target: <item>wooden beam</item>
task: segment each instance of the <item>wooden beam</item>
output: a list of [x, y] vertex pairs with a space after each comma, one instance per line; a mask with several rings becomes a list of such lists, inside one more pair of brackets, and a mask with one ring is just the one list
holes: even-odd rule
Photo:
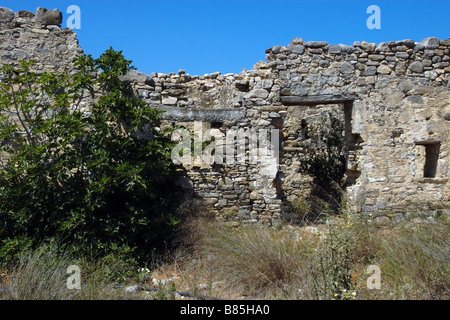
[[417, 145], [433, 145], [440, 144], [440, 140], [432, 139], [434, 140], [425, 140], [415, 141], [413, 142]]

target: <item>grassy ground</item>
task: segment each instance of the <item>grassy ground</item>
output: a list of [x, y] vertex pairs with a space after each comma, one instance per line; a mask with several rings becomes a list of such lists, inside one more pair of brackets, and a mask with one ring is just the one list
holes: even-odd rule
[[[158, 270], [160, 278], [176, 278], [178, 286], [200, 287], [210, 295], [233, 299], [244, 297], [248, 299], [450, 299], [450, 251], [449, 222], [446, 217], [437, 218], [434, 222], [426, 220], [379, 226], [369, 217], [365, 219], [346, 215], [337, 217], [328, 217], [323, 223], [305, 227], [285, 226], [277, 230], [254, 225], [231, 227], [206, 219], [196, 220], [187, 225], [190, 249], [176, 256], [173, 263]], [[367, 282], [374, 283], [374, 268], [379, 270], [380, 289], [369, 289]]]
[[[172, 252], [166, 262], [153, 270], [144, 270], [118, 263], [113, 257], [99, 260], [91, 258], [74, 261], [68, 255], [58, 254], [47, 246], [23, 256], [18, 264], [2, 273], [0, 286], [8, 289], [0, 295], [0, 299], [119, 299], [125, 296], [129, 297], [151, 299], [180, 299], [184, 297], [176, 292], [190, 292], [194, 298], [209, 296], [228, 299], [450, 299], [450, 253], [449, 222], [444, 215], [431, 222], [426, 220], [379, 226], [370, 217], [363, 219], [356, 216], [344, 215], [337, 217], [329, 217], [314, 225], [301, 227], [288, 225], [275, 229], [253, 225], [231, 227], [208, 218], [197, 217], [184, 224], [182, 246], [176, 252]], [[82, 273], [81, 288], [77, 290], [69, 290], [66, 285], [68, 277], [67, 267], [74, 264], [79, 265]], [[157, 291], [126, 292], [112, 286], [118, 282], [127, 285], [138, 284], [140, 288], [157, 287]], [[369, 289], [367, 282], [374, 283], [374, 268], [379, 270], [380, 289]]]

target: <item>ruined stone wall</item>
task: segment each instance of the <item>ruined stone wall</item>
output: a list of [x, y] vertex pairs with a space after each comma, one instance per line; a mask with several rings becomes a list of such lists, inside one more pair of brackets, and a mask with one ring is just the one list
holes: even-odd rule
[[[37, 63], [30, 69], [35, 72], [42, 72], [71, 73], [74, 69], [72, 62], [73, 58], [83, 53], [83, 49], [79, 46], [76, 37], [76, 33], [71, 29], [65, 28], [61, 28], [62, 18], [62, 14], [57, 10], [49, 10], [39, 7], [35, 13], [27, 11], [20, 11], [15, 13], [10, 9], [0, 7], [0, 66], [4, 64], [18, 64], [20, 60], [24, 60], [29, 61], [34, 59]], [[7, 155], [0, 152], [0, 160], [5, 160]]]
[[[309, 178], [298, 173], [299, 159], [302, 155], [300, 130], [302, 125], [313, 121], [325, 111], [335, 110], [345, 121], [349, 153], [347, 194], [352, 208], [357, 212], [375, 215], [380, 222], [388, 218], [400, 220], [415, 214], [433, 215], [449, 206], [449, 186], [448, 179], [450, 158], [448, 145], [450, 118], [450, 39], [428, 38], [420, 42], [405, 40], [376, 44], [356, 41], [353, 45], [330, 45], [322, 41], [305, 42], [297, 37], [287, 46], [276, 46], [266, 51], [266, 62], [257, 62], [253, 69], [236, 74], [215, 73], [201, 76], [192, 76], [181, 70], [177, 73], [147, 75], [136, 71], [131, 72], [123, 78], [132, 83], [136, 96], [148, 103], [149, 107], [165, 110], [162, 126], [181, 125], [192, 130], [196, 121], [202, 121], [205, 129], [211, 127], [224, 133], [231, 130], [280, 130], [280, 147], [279, 162], [274, 162], [275, 157], [270, 152], [253, 162], [248, 160], [243, 163], [187, 166], [187, 176], [181, 177], [179, 182], [194, 199], [201, 199], [223, 220], [276, 224], [288, 208], [294, 206], [307, 193]], [[0, 62], [5, 63], [24, 58], [38, 58], [41, 67], [59, 72], [70, 68], [71, 59], [82, 52], [72, 31], [39, 21], [30, 13], [15, 13], [13, 17], [4, 9], [0, 15]], [[254, 151], [247, 147], [245, 152], [248, 156]]]
[[[136, 72], [131, 73], [129, 80], [133, 81], [137, 96], [145, 100], [149, 105], [167, 111], [163, 116], [167, 119], [163, 125], [177, 124], [193, 130], [193, 121], [203, 121], [205, 128], [214, 127], [224, 133], [234, 130], [263, 130], [275, 126], [280, 117], [277, 112], [282, 109], [282, 105], [272, 106], [272, 99], [280, 88], [270, 69], [262, 69], [234, 74], [221, 75], [218, 73], [201, 76], [189, 76], [182, 70], [177, 74], [153, 74], [147, 77]], [[280, 221], [282, 200], [277, 197], [277, 190], [273, 182], [277, 178], [278, 168], [271, 155], [259, 157], [255, 163], [250, 163], [248, 156], [250, 152], [248, 145], [246, 151], [247, 159], [242, 163], [217, 165], [213, 166], [201, 165], [188, 167], [188, 179], [182, 179], [182, 185], [192, 192], [194, 198], [203, 199], [221, 220], [252, 222], [272, 224]]]
[[79, 47], [75, 32], [71, 29], [67, 28], [61, 28], [62, 18], [62, 14], [57, 10], [47, 10], [43, 8], [38, 8], [36, 12], [22, 11], [15, 13], [6, 8], [0, 8], [0, 64], [16, 63], [20, 60], [37, 60], [37, 64], [34, 69], [37, 71], [52, 71], [60, 73], [69, 72], [73, 69], [71, 62], [75, 56], [83, 53], [83, 49]]
[[[213, 115], [213, 109], [245, 110], [245, 117], [230, 121], [219, 122], [222, 130], [235, 127], [265, 128], [274, 127], [282, 130], [281, 157], [278, 168], [269, 175], [272, 183], [263, 184], [260, 172], [271, 164], [262, 160], [257, 166], [229, 167], [225, 165], [219, 170], [207, 169], [190, 171], [194, 189], [223, 215], [231, 209], [233, 218], [249, 221], [261, 220], [275, 222], [281, 214], [283, 201], [294, 204], [303, 196], [308, 179], [297, 172], [302, 149], [299, 145], [299, 132], [302, 120], [308, 122], [324, 110], [341, 110], [350, 134], [351, 145], [347, 175], [352, 178], [347, 188], [348, 198], [356, 211], [383, 217], [379, 221], [388, 217], [399, 220], [414, 214], [435, 214], [449, 205], [448, 165], [450, 161], [448, 147], [450, 106], [449, 102], [450, 40], [429, 38], [422, 41], [406, 40], [377, 44], [355, 42], [352, 46], [340, 45], [329, 45], [325, 42], [305, 42], [297, 37], [289, 46], [276, 46], [266, 51], [266, 62], [257, 63], [254, 69], [240, 74], [189, 76], [182, 71], [178, 74], [152, 74], [145, 85], [141, 82], [136, 83], [137, 94], [153, 106], [167, 105], [172, 113], [175, 108], [184, 109], [185, 117], [173, 118], [177, 120], [203, 120], [190, 114], [191, 109], [203, 109]], [[436, 158], [436, 170], [432, 178], [423, 174], [428, 149], [439, 149]], [[234, 187], [222, 185], [225, 180]]]
[[[353, 46], [328, 45], [324, 42], [305, 42], [296, 38], [288, 47], [277, 47], [267, 50], [267, 61], [286, 84], [280, 93], [281, 104], [289, 103], [289, 108], [305, 108], [295, 104], [295, 101], [322, 99], [321, 95], [337, 96], [348, 95], [352, 102], [351, 129], [358, 141], [349, 164], [360, 176], [353, 185], [346, 188], [355, 210], [402, 219], [414, 213], [433, 214], [438, 210], [448, 206], [449, 196], [448, 171], [449, 157], [448, 145], [449, 131], [449, 86], [450, 40], [440, 40], [436, 38], [429, 38], [418, 43], [411, 40], [374, 44], [355, 42]], [[435, 178], [424, 177], [424, 146], [428, 143], [440, 145]], [[286, 170], [292, 172], [292, 166]], [[296, 132], [289, 132], [290, 137]]]

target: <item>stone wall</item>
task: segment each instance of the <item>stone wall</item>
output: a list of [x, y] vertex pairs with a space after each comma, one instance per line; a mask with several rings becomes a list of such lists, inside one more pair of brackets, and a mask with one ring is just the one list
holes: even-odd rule
[[[83, 49], [79, 46], [76, 37], [76, 33], [71, 29], [65, 28], [61, 28], [62, 18], [62, 13], [57, 10], [49, 10], [39, 7], [35, 13], [27, 11], [20, 11], [16, 13], [9, 9], [0, 7], [0, 65], [13, 63], [17, 64], [21, 60], [36, 60], [36, 64], [32, 68], [33, 72], [51, 71], [59, 73], [71, 73], [74, 69], [72, 62], [73, 58], [83, 53]], [[7, 160], [7, 155], [0, 152], [0, 160]]]
[[[244, 110], [246, 116], [235, 121], [218, 121], [222, 131], [233, 128], [278, 128], [282, 131], [281, 156], [279, 166], [271, 174], [269, 183], [263, 183], [260, 170], [271, 165], [262, 159], [258, 165], [231, 167], [224, 165], [217, 169], [189, 169], [196, 194], [217, 209], [219, 215], [247, 221], [261, 221], [276, 222], [282, 212], [284, 201], [294, 205], [304, 194], [308, 179], [297, 172], [302, 149], [299, 145], [299, 132], [302, 121], [313, 119], [323, 110], [340, 110], [350, 133], [348, 137], [350, 146], [347, 194], [354, 210], [377, 216], [386, 216], [399, 220], [414, 214], [435, 214], [449, 206], [448, 166], [449, 162], [448, 148], [450, 101], [449, 83], [450, 65], [450, 39], [428, 38], [420, 42], [405, 40], [376, 44], [356, 41], [353, 46], [329, 45], [325, 42], [306, 42], [296, 37], [289, 46], [276, 46], [266, 51], [266, 62], [258, 62], [252, 70], [238, 74], [190, 76], [181, 70], [178, 74], [152, 74], [145, 83], [136, 80], [135, 86], [137, 95], [155, 107], [163, 105], [181, 109], [188, 115], [191, 109], [203, 109], [207, 112], [218, 109], [223, 111]], [[432, 178], [423, 174], [428, 150], [439, 148], [436, 158], [436, 172]], [[184, 121], [202, 120], [199, 118], [186, 116]]]
[[[309, 178], [298, 173], [298, 159], [302, 154], [300, 130], [302, 125], [320, 116], [323, 111], [335, 110], [345, 120], [349, 153], [347, 195], [354, 211], [375, 215], [381, 221], [387, 217], [398, 220], [406, 218], [413, 214], [433, 215], [449, 207], [450, 190], [448, 180], [450, 158], [448, 145], [450, 120], [450, 39], [427, 38], [420, 42], [405, 40], [376, 44], [356, 41], [353, 45], [330, 45], [322, 41], [305, 42], [300, 38], [296, 38], [287, 46], [276, 46], [266, 50], [266, 61], [257, 62], [253, 69], [236, 74], [213, 73], [201, 76], [192, 76], [181, 70], [177, 73], [147, 75], [136, 71], [131, 72], [123, 78], [132, 83], [136, 96], [147, 102], [149, 106], [165, 110], [162, 126], [179, 125], [194, 130], [194, 121], [202, 121], [204, 129], [213, 128], [223, 133], [235, 130], [279, 130], [279, 162], [272, 152], [237, 164], [192, 165], [187, 167], [187, 176], [181, 177], [179, 182], [194, 199], [202, 199], [223, 220], [276, 224], [290, 205], [294, 206], [307, 191]], [[35, 13], [19, 12], [12, 15], [5, 9], [0, 9], [0, 63], [7, 63], [21, 59], [38, 58], [41, 68], [60, 72], [71, 69], [70, 61], [77, 54], [82, 54], [73, 32], [54, 24], [56, 13], [49, 14], [47, 21], [42, 10]], [[247, 146], [245, 155], [249, 156], [255, 151]]]
[[38, 71], [70, 72], [72, 68], [71, 62], [75, 56], [83, 53], [83, 49], [79, 47], [75, 32], [71, 29], [67, 28], [61, 28], [62, 18], [62, 14], [57, 10], [49, 10], [39, 7], [35, 13], [27, 11], [20, 11], [14, 14], [10, 9], [4, 8], [0, 8], [0, 64], [15, 63], [21, 60], [29, 60], [33, 59], [39, 61], [35, 68]]

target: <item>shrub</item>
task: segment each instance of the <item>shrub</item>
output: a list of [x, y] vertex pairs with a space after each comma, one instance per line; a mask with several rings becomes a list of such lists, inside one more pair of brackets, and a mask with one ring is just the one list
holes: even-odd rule
[[146, 257], [169, 237], [179, 220], [174, 213], [179, 193], [173, 182], [176, 168], [169, 157], [172, 143], [167, 132], [156, 129], [161, 113], [149, 107], [144, 102], [133, 97], [129, 84], [119, 78], [133, 68], [130, 61], [125, 59], [121, 53], [110, 48], [96, 60], [89, 55], [76, 58], [73, 63], [77, 71], [70, 75], [59, 75], [45, 72], [39, 73], [32, 72], [33, 62], [21, 62], [20, 66], [6, 65], [2, 66], [2, 82], [0, 86], [0, 147], [10, 158], [0, 167], [0, 239], [4, 254], [0, 259], [7, 260], [20, 251], [23, 243], [28, 247], [35, 247], [44, 240], [57, 237], [73, 250], [82, 253], [92, 247], [97, 253], [120, 252], [142, 258]]

